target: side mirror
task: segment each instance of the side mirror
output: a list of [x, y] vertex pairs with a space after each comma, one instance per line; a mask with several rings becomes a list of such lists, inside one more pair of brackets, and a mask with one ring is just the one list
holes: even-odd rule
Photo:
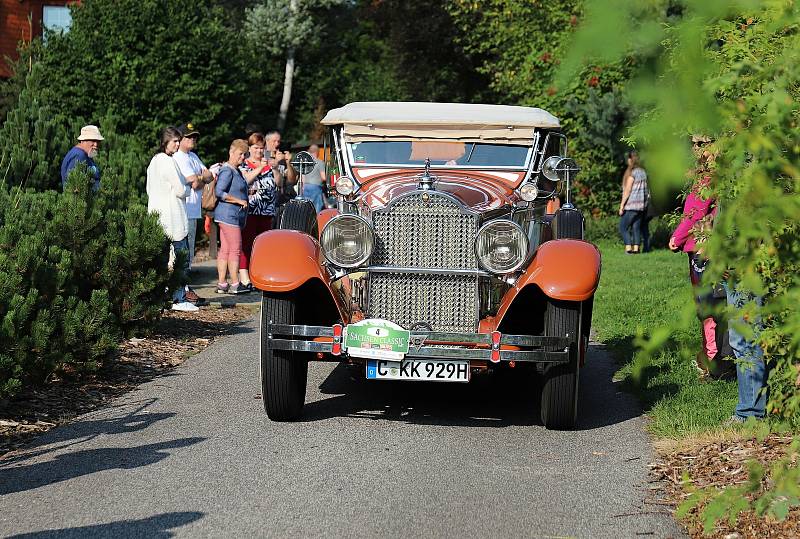
[[559, 156], [551, 156], [546, 159], [542, 166], [542, 174], [548, 179], [552, 181], [566, 181], [572, 178], [575, 174], [581, 170], [574, 160], [570, 158]]
[[300, 174], [305, 175], [309, 174], [313, 169], [315, 165], [315, 162], [311, 154], [305, 151], [299, 151], [291, 162], [292, 165]]

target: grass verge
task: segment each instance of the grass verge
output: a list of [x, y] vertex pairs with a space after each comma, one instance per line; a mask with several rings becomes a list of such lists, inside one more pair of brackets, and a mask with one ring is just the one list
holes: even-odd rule
[[[639, 396], [646, 412], [652, 419], [650, 430], [654, 435], [664, 438], [680, 438], [719, 429], [721, 423], [732, 414], [737, 400], [736, 381], [701, 381], [690, 361], [701, 348], [700, 325], [694, 313], [693, 301], [687, 273], [687, 255], [660, 250], [638, 255], [626, 255], [621, 245], [608, 241], [602, 241], [597, 244], [602, 253], [603, 263], [601, 282], [595, 298], [593, 325], [598, 340], [606, 344], [622, 365], [615, 378], [621, 380]], [[667, 327], [672, 328], [666, 344], [640, 370], [636, 368], [636, 339]]]

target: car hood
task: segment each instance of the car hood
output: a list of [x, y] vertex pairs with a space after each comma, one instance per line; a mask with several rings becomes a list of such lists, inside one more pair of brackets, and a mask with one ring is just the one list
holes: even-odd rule
[[[449, 194], [474, 211], [480, 212], [497, 209], [513, 203], [519, 199], [514, 190], [507, 180], [499, 179], [488, 174], [468, 172], [461, 173], [444, 171], [432, 173], [437, 179], [434, 184], [434, 191]], [[386, 205], [391, 200], [403, 194], [416, 190], [419, 182], [419, 170], [388, 174], [362, 183], [363, 200], [373, 210]]]

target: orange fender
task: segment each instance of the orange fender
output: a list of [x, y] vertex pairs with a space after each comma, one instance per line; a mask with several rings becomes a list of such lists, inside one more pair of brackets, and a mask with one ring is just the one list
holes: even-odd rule
[[601, 254], [593, 244], [584, 241], [568, 239], [547, 241], [538, 248], [530, 265], [505, 295], [493, 322], [498, 325], [518, 294], [527, 286], [536, 285], [550, 298], [569, 301], [583, 301], [592, 297], [599, 283], [601, 267]]
[[323, 210], [317, 214], [318, 227], [318, 231], [321, 237], [322, 232], [326, 224], [333, 218], [339, 215], [339, 211], [333, 208], [323, 209]]
[[249, 267], [251, 280], [256, 287], [264, 291], [277, 292], [286, 292], [296, 289], [312, 278], [317, 278], [330, 287], [329, 277], [320, 263], [321, 257], [319, 244], [307, 234], [292, 230], [271, 230], [258, 235], [254, 242]]

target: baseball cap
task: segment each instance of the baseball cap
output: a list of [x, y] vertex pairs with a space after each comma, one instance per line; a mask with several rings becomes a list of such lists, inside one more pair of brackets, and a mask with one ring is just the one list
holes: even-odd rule
[[193, 135], [200, 135], [199, 131], [197, 131], [194, 125], [191, 122], [180, 125], [177, 130], [181, 133], [182, 137], [187, 137]]

